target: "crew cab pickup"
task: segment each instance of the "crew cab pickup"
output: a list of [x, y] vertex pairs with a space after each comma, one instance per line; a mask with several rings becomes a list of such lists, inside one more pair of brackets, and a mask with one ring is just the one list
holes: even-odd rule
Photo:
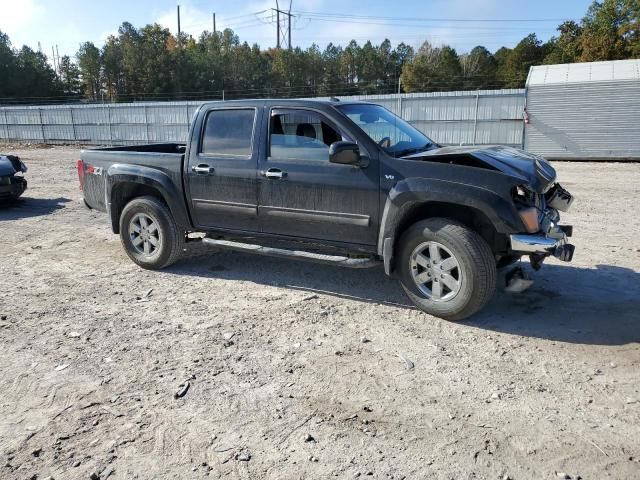
[[568, 210], [574, 198], [556, 182], [556, 171], [543, 158], [507, 147], [441, 147], [411, 125], [378, 104], [332, 101], [290, 100], [263, 100], [204, 103], [194, 115], [186, 144], [169, 143], [83, 150], [77, 168], [86, 206], [108, 212], [113, 232], [120, 235], [125, 252], [140, 267], [159, 270], [176, 262], [185, 250], [185, 242], [195, 239], [215, 247], [355, 267], [366, 267], [383, 264], [385, 273], [398, 279], [409, 297], [422, 311], [450, 320], [461, 320], [479, 311], [491, 298], [496, 288], [496, 270], [527, 254], [536, 270], [549, 255], [570, 262], [575, 248], [567, 242], [573, 228], [559, 225], [559, 212]]

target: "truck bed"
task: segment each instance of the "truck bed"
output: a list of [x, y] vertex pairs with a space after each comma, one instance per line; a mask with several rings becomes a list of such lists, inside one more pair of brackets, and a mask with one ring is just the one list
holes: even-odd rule
[[83, 170], [83, 188], [84, 200], [89, 207], [102, 211], [107, 209], [105, 198], [107, 186], [107, 178], [125, 168], [128, 172], [135, 171], [148, 175], [150, 170], [154, 170], [171, 182], [179, 192], [182, 200], [183, 189], [182, 172], [185, 148], [185, 144], [171, 143], [111, 147], [83, 150], [78, 168]]
[[158, 143], [156, 144], [149, 144], [125, 146], [119, 146], [94, 149], [89, 151], [112, 152], [129, 152], [152, 153], [185, 154], [186, 145], [177, 143]]

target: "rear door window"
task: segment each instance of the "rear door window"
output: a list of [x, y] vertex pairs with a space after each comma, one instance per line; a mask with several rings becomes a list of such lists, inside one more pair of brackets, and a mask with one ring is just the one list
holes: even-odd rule
[[220, 155], [233, 157], [246, 158], [251, 156], [256, 113], [255, 109], [229, 109], [225, 110], [213, 110], [208, 113], [206, 118], [203, 138], [201, 148], [201, 153], [207, 155]]

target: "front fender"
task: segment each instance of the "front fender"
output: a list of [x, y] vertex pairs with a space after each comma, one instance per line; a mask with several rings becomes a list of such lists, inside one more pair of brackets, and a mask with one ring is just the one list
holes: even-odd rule
[[[385, 256], [385, 239], [392, 239], [391, 244], [395, 243], [395, 233], [404, 216], [414, 207], [431, 202], [447, 203], [472, 208], [481, 212], [489, 219], [498, 233], [507, 234], [523, 231], [523, 224], [510, 198], [506, 198], [495, 192], [478, 186], [458, 183], [445, 180], [421, 178], [410, 178], [399, 182], [392, 188], [386, 200], [381, 221], [378, 243], [378, 255]], [[387, 251], [386, 256], [391, 255]]]
[[143, 186], [153, 190], [164, 200], [170, 210], [178, 228], [187, 231], [190, 227], [188, 212], [184, 203], [183, 192], [169, 175], [157, 169], [138, 165], [124, 164], [115, 164], [108, 167], [106, 178], [105, 199], [108, 212], [111, 220], [114, 233], [118, 233], [119, 227], [119, 216], [122, 209], [129, 198], [123, 197], [127, 190], [123, 186], [133, 184]]

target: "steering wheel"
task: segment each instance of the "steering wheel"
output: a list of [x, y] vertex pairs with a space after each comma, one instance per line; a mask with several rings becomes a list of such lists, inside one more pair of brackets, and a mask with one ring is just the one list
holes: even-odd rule
[[389, 148], [391, 145], [391, 138], [387, 136], [387, 137], [382, 138], [378, 143], [379, 146], [383, 148]]

